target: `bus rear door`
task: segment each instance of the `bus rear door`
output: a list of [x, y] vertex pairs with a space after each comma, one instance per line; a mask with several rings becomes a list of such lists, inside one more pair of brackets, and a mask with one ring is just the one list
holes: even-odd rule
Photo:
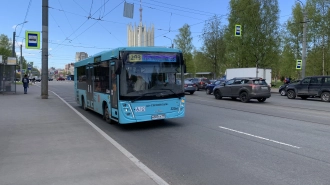
[[94, 70], [93, 66], [86, 66], [86, 70], [87, 78], [86, 80], [87, 84], [87, 92], [86, 96], [87, 100], [87, 106], [88, 108], [93, 110], [94, 108], [93, 91], [93, 68]]

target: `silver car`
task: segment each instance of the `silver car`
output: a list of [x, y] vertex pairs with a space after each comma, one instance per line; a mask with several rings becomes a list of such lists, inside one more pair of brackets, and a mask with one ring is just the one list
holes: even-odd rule
[[[196, 92], [197, 87], [193, 82], [189, 80], [185, 80], [184, 83], [184, 88], [185, 92], [187, 92], [191, 94], [194, 94], [195, 90]], [[177, 80], [177, 84], [181, 84], [181, 80]]]
[[250, 99], [256, 99], [260, 102], [264, 102], [266, 99], [271, 97], [271, 91], [270, 86], [266, 83], [267, 82], [263, 79], [252, 77], [247, 77], [245, 78], [236, 78], [229, 80], [225, 83], [223, 83], [214, 87], [213, 93], [216, 99], [222, 99], [222, 97], [230, 97], [233, 99], [239, 98], [243, 103], [249, 102]]

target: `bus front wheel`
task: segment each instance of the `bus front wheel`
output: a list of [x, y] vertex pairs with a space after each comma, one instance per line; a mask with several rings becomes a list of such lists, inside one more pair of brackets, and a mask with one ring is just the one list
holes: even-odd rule
[[112, 123], [111, 122], [108, 106], [106, 104], [104, 107], [103, 113], [104, 111], [103, 115], [103, 119], [108, 123]]

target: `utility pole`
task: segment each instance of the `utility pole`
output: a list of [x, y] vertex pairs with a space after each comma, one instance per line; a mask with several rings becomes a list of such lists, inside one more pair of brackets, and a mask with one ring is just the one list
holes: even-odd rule
[[20, 46], [20, 83], [22, 80], [23, 75], [22, 68], [22, 61], [23, 63], [22, 56], [22, 43]]
[[302, 79], [305, 78], [306, 64], [306, 47], [307, 31], [307, 20], [306, 7], [304, 7], [303, 13], [304, 17], [303, 24], [303, 46], [302, 51], [303, 49], [302, 54], [302, 66], [301, 77]]
[[42, 67], [41, 86], [41, 98], [44, 99], [48, 99], [48, 0], [42, 0]]
[[13, 37], [12, 50], [12, 57], [15, 57], [15, 41], [16, 33], [16, 29], [17, 25], [16, 24], [15, 31], [13, 33]]

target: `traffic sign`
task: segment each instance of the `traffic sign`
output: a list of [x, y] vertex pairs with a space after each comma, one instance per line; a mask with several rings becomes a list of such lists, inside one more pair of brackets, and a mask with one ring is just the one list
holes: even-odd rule
[[235, 25], [235, 36], [241, 36], [242, 32], [241, 25]]
[[296, 67], [296, 69], [301, 70], [302, 66], [302, 60], [297, 60]]
[[28, 66], [28, 70], [31, 70], [32, 67], [29, 63]]
[[25, 34], [25, 38], [26, 36], [25, 41], [26, 49], [40, 49], [40, 32], [32, 31], [26, 31]]

